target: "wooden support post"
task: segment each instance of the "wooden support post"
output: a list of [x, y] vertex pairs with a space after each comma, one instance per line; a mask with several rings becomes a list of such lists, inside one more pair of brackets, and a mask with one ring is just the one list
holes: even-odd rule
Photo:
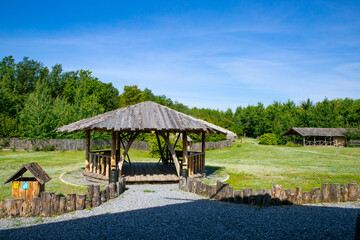
[[90, 148], [91, 134], [90, 130], [87, 130], [86, 133], [86, 155], [85, 166], [85, 170], [89, 171], [90, 167]]
[[117, 132], [117, 152], [116, 156], [117, 154], [117, 159], [120, 159], [121, 153], [121, 139], [120, 132]]
[[136, 132], [136, 133], [132, 135], [129, 141], [122, 154], [121, 153], [121, 158], [119, 163], [118, 166], [120, 173], [121, 176], [122, 167], [125, 160], [125, 158], [128, 152], [129, 151], [132, 144], [136, 138], [138, 136], [139, 132]]
[[333, 202], [339, 202], [340, 198], [339, 184], [337, 183], [334, 183], [330, 184], [330, 201]]
[[92, 207], [98, 207], [101, 203], [100, 189], [100, 185], [95, 185], [94, 187], [94, 191], [92, 203]]
[[159, 132], [155, 132], [157, 140], [160, 153], [161, 160], [164, 161], [165, 158], [163, 152], [164, 154], [161, 143], [158, 133]]
[[161, 132], [158, 133], [164, 138], [166, 144], [172, 155], [172, 159], [173, 158], [177, 173], [178, 176], [180, 176], [180, 165], [178, 160], [174, 149], [169, 140], [168, 136], [167, 136]]
[[188, 152], [188, 145], [187, 136], [187, 132], [183, 132], [182, 134], [183, 144], [183, 151], [182, 155], [183, 155], [182, 169], [188, 169], [188, 162], [187, 158]]
[[201, 166], [202, 166], [200, 170], [203, 170], [205, 167], [205, 160], [206, 144], [206, 136], [205, 132], [202, 132], [202, 151], [203, 155], [202, 158], [202, 162]]
[[68, 194], [67, 197], [66, 202], [67, 202], [66, 206], [67, 204], [66, 208], [66, 212], [72, 212], [76, 210], [76, 194]]
[[305, 147], [305, 137], [303, 137], [303, 147]]
[[86, 199], [86, 195], [84, 194], [79, 194], [78, 196], [77, 194], [76, 203], [76, 210], [81, 210], [85, 209]]
[[112, 131], [112, 140], [111, 157], [111, 170], [113, 171], [117, 169], [116, 158], [116, 132], [114, 131]]

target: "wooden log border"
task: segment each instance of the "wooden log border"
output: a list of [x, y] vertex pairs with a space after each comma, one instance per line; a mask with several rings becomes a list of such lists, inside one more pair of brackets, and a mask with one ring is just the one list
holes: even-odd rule
[[301, 186], [294, 189], [282, 189], [282, 185], [278, 184], [274, 184], [272, 189], [266, 189], [258, 188], [257, 190], [249, 188], [244, 188], [241, 190], [236, 190], [230, 187], [228, 183], [224, 183], [220, 181], [217, 181], [216, 186], [207, 185], [197, 178], [187, 177], [189, 178], [180, 177], [179, 184], [179, 189], [186, 192], [196, 193], [212, 200], [228, 202], [238, 204], [244, 204], [258, 206], [268, 207], [272, 205], [295, 205], [319, 203], [323, 202], [356, 201], [360, 201], [360, 184], [359, 186], [355, 183], [344, 184], [332, 183], [333, 184], [324, 183], [318, 188], [313, 188], [309, 191], [302, 191]]
[[17, 199], [11, 198], [0, 201], [0, 218], [34, 217], [42, 216], [45, 217], [50, 217], [77, 210], [91, 209], [93, 207], [97, 207], [113, 198], [120, 196], [126, 189], [126, 182], [125, 178], [119, 178], [119, 181], [111, 186], [107, 185], [104, 190], [100, 191], [100, 185], [87, 185], [87, 194], [69, 194], [63, 197], [52, 192], [42, 192], [40, 197], [33, 197], [31, 201], [28, 202], [18, 198]]

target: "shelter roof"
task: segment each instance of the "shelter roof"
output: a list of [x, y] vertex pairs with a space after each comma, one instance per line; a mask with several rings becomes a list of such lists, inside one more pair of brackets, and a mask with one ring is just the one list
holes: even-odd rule
[[28, 171], [41, 183], [39, 184], [44, 184], [52, 179], [48, 176], [48, 175], [37, 163], [33, 162], [34, 163], [30, 163], [23, 166], [12, 176], [3, 184], [5, 184], [11, 181], [13, 181], [20, 177], [27, 171]]
[[177, 132], [181, 131], [218, 133], [227, 134], [227, 130], [207, 122], [174, 110], [151, 101], [147, 101], [112, 111], [66, 125], [56, 129], [58, 132], [74, 132], [84, 130], [115, 131], [142, 131], [146, 132], [155, 131], [164, 131]]
[[332, 137], [344, 137], [346, 132], [347, 132], [347, 129], [343, 128], [304, 128], [292, 127], [292, 128], [283, 134], [283, 136], [292, 135], [296, 135], [305, 137], [308, 136], [313, 136]]

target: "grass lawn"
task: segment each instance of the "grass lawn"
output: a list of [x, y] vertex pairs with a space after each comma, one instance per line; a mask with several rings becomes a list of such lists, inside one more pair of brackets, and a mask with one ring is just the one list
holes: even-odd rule
[[338, 183], [342, 184], [349, 183], [356, 183], [360, 184], [360, 148], [338, 148], [338, 156], [336, 156], [336, 149], [331, 147], [295, 147], [258, 145], [256, 139], [247, 139], [247, 142], [243, 144], [234, 144], [232, 148], [206, 151], [206, 166], [220, 167], [229, 174], [230, 178], [226, 181], [235, 189], [250, 188], [262, 188], [271, 189], [273, 184], [282, 184], [284, 188], [289, 188], [302, 187], [303, 190], [307, 191], [314, 187], [320, 187], [322, 183]]
[[[230, 177], [227, 181], [230, 185], [236, 189], [242, 189], [243, 187], [254, 188], [264, 188], [271, 189], [273, 184], [282, 184], [284, 188], [294, 188], [299, 186], [306, 191], [313, 187], [320, 187], [322, 183], [348, 183], [352, 182], [360, 184], [360, 148], [339, 148], [339, 153], [337, 157], [335, 153], [335, 148], [268, 146], [258, 145], [256, 139], [247, 139], [247, 143], [241, 144], [239, 143], [230, 148], [215, 150], [210, 150], [206, 152], [206, 164], [208, 168], [215, 168], [228, 173]], [[16, 152], [8, 151], [0, 151], [0, 200], [11, 197], [11, 184], [2, 184], [23, 165], [32, 162], [37, 162], [48, 173], [52, 180], [46, 184], [46, 190], [65, 195], [69, 193], [86, 193], [85, 187], [78, 187], [65, 184], [59, 180], [59, 176], [63, 173], [69, 171], [80, 170], [84, 167], [85, 151], [61, 152], [34, 152], [20, 151]], [[146, 151], [134, 150], [130, 150], [129, 154], [132, 161], [153, 161], [157, 162], [158, 159], [151, 158]]]
[[[46, 185], [45, 191], [55, 192], [56, 193], [65, 195], [71, 193], [75, 193], [82, 194], [86, 193], [86, 187], [80, 187], [64, 184], [59, 178], [60, 175], [65, 172], [84, 169], [85, 157], [85, 151], [53, 152], [35, 152], [19, 151], [15, 152], [9, 151], [0, 151], [0, 200], [7, 198], [11, 198], [11, 183], [3, 184], [9, 178], [24, 165], [31, 162], [37, 162], [42, 168], [52, 179]], [[130, 159], [136, 159], [149, 160], [151, 159], [146, 151], [134, 150], [130, 150]], [[32, 176], [28, 171], [23, 176]]]

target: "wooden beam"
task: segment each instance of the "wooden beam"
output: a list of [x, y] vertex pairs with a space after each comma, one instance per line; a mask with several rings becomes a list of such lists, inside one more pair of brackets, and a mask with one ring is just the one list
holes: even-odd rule
[[89, 152], [90, 154], [90, 148], [91, 134], [90, 130], [86, 130], [86, 155], [85, 166], [85, 170], [89, 171], [90, 163], [90, 157]]
[[182, 134], [183, 144], [183, 157], [182, 168], [184, 169], [188, 169], [188, 160], [187, 162], [188, 149], [187, 132], [183, 132]]
[[174, 161], [177, 173], [177, 174], [180, 178], [180, 165], [178, 160], [174, 149], [169, 140], [169, 137], [164, 134], [161, 132], [158, 133], [164, 138], [166, 144], [172, 155], [172, 157]]
[[163, 148], [162, 147], [160, 139], [158, 135], [158, 132], [157, 131], [155, 132], [159, 148], [161, 159], [164, 160]]
[[121, 139], [120, 132], [117, 132], [117, 158], [120, 157], [121, 151]]
[[136, 138], [138, 136], [139, 132], [135, 132], [137, 133], [133, 134], [129, 140], [129, 141], [123, 152], [121, 156], [121, 159], [119, 163], [119, 169], [121, 175], [121, 173], [122, 167], [125, 160], [125, 156], [126, 156], [132, 144]]
[[206, 144], [206, 137], [205, 132], [202, 132], [202, 148], [203, 156], [201, 158], [201, 168], [200, 168], [202, 171], [205, 167], [205, 160]]
[[114, 131], [112, 131], [112, 140], [111, 157], [111, 170], [116, 170], [117, 165], [116, 164], [116, 132]]

